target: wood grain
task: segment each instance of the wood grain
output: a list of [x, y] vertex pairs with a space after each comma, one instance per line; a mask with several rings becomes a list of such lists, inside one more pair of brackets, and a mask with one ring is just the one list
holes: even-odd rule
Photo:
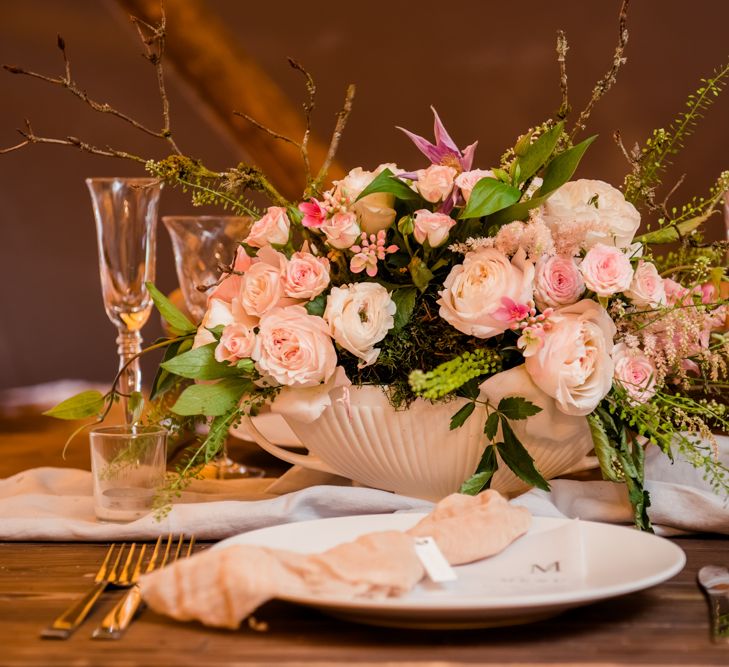
[[[729, 539], [719, 536], [676, 539], [689, 558], [685, 570], [672, 580], [653, 589], [584, 607], [536, 624], [519, 627], [459, 632], [407, 631], [361, 626], [330, 618], [311, 610], [277, 602], [267, 604], [256, 616], [270, 626], [267, 632], [255, 632], [247, 628], [232, 632], [207, 629], [195, 623], [177, 623], [146, 610], [124, 639], [116, 643], [89, 640], [91, 631], [115, 601], [119, 593], [109, 592], [84, 626], [68, 641], [56, 642], [38, 639], [38, 632], [87, 587], [107, 546], [99, 544], [0, 543], [0, 666], [34, 665], [103, 665], [107, 667], [138, 665], [214, 665], [297, 664], [422, 665], [472, 664], [577, 665], [638, 664], [729, 665], [729, 646], [719, 647], [709, 642], [707, 606], [694, 581], [702, 564], [729, 562]], [[6, 476], [29, 466], [62, 464], [59, 457], [65, 424], [30, 416], [0, 421], [3, 447], [0, 475]], [[79, 444], [71, 448], [65, 464], [85, 467], [86, 447]]]

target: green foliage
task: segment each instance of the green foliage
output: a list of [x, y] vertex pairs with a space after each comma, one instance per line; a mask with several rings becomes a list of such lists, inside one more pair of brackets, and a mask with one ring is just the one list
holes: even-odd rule
[[460, 493], [468, 495], [476, 495], [484, 489], [489, 487], [494, 474], [498, 468], [498, 462], [494, 446], [486, 446], [476, 470], [473, 476], [463, 483], [460, 489]]
[[542, 409], [531, 402], [519, 396], [506, 397], [501, 399], [498, 405], [498, 412], [502, 414], [506, 419], [513, 420], [522, 420], [539, 413]]
[[195, 325], [164, 295], [160, 292], [152, 282], [146, 282], [145, 285], [156, 307], [164, 319], [169, 325], [172, 332], [177, 335], [184, 335], [190, 333], [194, 333], [196, 329]]
[[394, 175], [390, 169], [386, 168], [357, 196], [357, 201], [371, 194], [378, 193], [389, 193], [395, 195], [396, 198], [402, 201], [417, 204], [416, 208], [419, 208], [424, 201], [418, 192], [415, 191]]
[[474, 187], [467, 204], [459, 215], [460, 219], [480, 218], [494, 213], [510, 206], [519, 200], [522, 194], [519, 189], [494, 178], [485, 177], [478, 181]]
[[63, 401], [54, 407], [42, 413], [46, 416], [64, 420], [77, 420], [100, 414], [104, 410], [106, 399], [99, 391], [93, 390], [87, 390], [73, 396]]
[[308, 314], [322, 317], [326, 308], [327, 299], [327, 295], [328, 294], [324, 293], [319, 295], [304, 305]]
[[451, 418], [449, 428], [451, 431], [461, 427], [474, 411], [476, 406], [474, 402], [468, 402], [459, 409]]
[[559, 141], [562, 136], [564, 129], [564, 121], [557, 124], [553, 127], [547, 130], [525, 148], [521, 148], [518, 143], [516, 148], [517, 156], [516, 163], [519, 167], [519, 176], [516, 182], [520, 184], [525, 182], [538, 172], [548, 161], [557, 147]]
[[501, 370], [501, 359], [497, 351], [487, 348], [477, 348], [472, 351], [467, 351], [427, 372], [416, 370], [411, 372], [409, 378], [410, 385], [414, 393], [424, 398], [432, 400], [440, 399], [452, 393], [472, 379], [488, 376]]
[[496, 436], [498, 429], [500, 420], [499, 417], [499, 413], [496, 411], [492, 411], [489, 415], [485, 423], [484, 428], [484, 433], [487, 437], [490, 442], [493, 442]]
[[220, 362], [215, 359], [215, 349], [218, 344], [214, 342], [209, 344], [193, 349], [173, 357], [161, 364], [162, 368], [168, 372], [185, 378], [199, 380], [211, 380], [240, 375], [240, 371], [236, 366], [232, 366], [225, 362]]
[[400, 331], [410, 321], [415, 306], [417, 295], [417, 288], [406, 287], [394, 290], [390, 295], [397, 308], [394, 319], [393, 333]]
[[720, 94], [729, 79], [729, 62], [715, 70], [713, 76], [701, 80], [701, 85], [695, 93], [689, 95], [685, 105], [687, 109], [681, 112], [667, 128], [656, 129], [637, 153], [629, 157], [633, 166], [633, 171], [626, 176], [623, 187], [626, 199], [638, 207], [645, 203], [652, 205], [656, 187], [660, 185], [662, 173], [669, 164], [671, 156], [677, 154], [684, 145], [685, 139], [690, 136], [704, 113]]
[[228, 413], [237, 406], [244, 394], [251, 392], [255, 387], [250, 380], [243, 378], [226, 378], [213, 384], [194, 384], [186, 388], [179, 397], [171, 410], [176, 414], [185, 416], [198, 415], [212, 416], [216, 417]]
[[413, 256], [408, 266], [409, 271], [414, 285], [422, 292], [425, 292], [434, 275], [425, 262], [417, 256]]
[[501, 417], [501, 424], [502, 434], [504, 441], [496, 443], [497, 450], [504, 462], [517, 476], [530, 485], [546, 491], [550, 489], [549, 485], [536, 468], [531, 456], [513, 431], [506, 418]]

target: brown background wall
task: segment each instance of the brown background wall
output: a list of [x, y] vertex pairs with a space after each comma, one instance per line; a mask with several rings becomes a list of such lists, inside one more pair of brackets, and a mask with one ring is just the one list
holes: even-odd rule
[[[525, 0], [509, 3], [481, 0], [400, 2], [371, 0], [367, 3], [209, 0], [209, 4], [253, 56], [296, 101], [302, 98], [300, 79], [285, 63], [284, 56], [295, 56], [316, 76], [320, 92], [316, 129], [327, 136], [347, 82], [357, 82], [359, 95], [339, 157], [345, 165], [373, 166], [382, 161], [396, 161], [405, 167], [418, 167], [418, 154], [393, 127], [398, 124], [428, 135], [431, 124], [429, 105], [435, 104], [459, 144], [480, 140], [476, 163], [485, 168], [494, 164], [516, 135], [545, 118], [559, 104], [558, 77], [553, 51], [555, 31], [564, 27], [569, 39], [570, 94], [574, 106], [581, 108], [596, 78], [607, 68], [615, 44], [617, 0]], [[114, 334], [101, 306], [91, 208], [83, 180], [88, 175], [133, 175], [140, 172], [134, 165], [80, 154], [64, 148], [37, 146], [0, 158], [0, 388], [71, 377], [108, 381], [115, 369]], [[601, 135], [582, 165], [580, 175], [620, 183], [626, 166], [609, 136], [618, 127], [629, 142], [644, 138], [653, 127], [668, 122], [697, 83], [728, 55], [729, 2], [725, 0], [635, 0], [631, 12], [628, 60], [617, 85], [595, 111], [590, 130]], [[77, 77], [91, 93], [155, 125], [158, 119], [158, 102], [152, 71], [140, 58], [135, 36], [115, 3], [84, 0], [1, 0], [0, 5], [0, 60], [45, 72], [62, 71], [55, 43], [57, 31], [65, 37]], [[17, 143], [13, 130], [28, 116], [38, 133], [54, 136], [75, 135], [156, 156], [165, 154], [159, 142], [136, 134], [114, 119], [97, 116], [59, 89], [0, 72], [0, 146]], [[681, 194], [701, 193], [722, 169], [727, 168], [729, 95], [719, 101], [676, 162], [673, 177], [690, 171]], [[174, 127], [185, 151], [221, 168], [244, 156], [207, 123], [203, 111], [172, 75], [170, 84]], [[160, 229], [158, 284], [170, 291], [175, 285], [169, 240]], [[191, 211], [183, 194], [168, 191], [163, 194], [162, 214]], [[150, 322], [144, 332], [147, 341], [156, 336], [157, 322]]]

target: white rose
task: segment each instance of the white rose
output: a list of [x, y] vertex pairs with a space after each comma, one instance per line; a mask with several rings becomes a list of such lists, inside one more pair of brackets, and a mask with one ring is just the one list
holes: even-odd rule
[[414, 227], [413, 234], [417, 242], [422, 245], [427, 240], [432, 249], [441, 245], [448, 239], [449, 231], [456, 223], [450, 216], [442, 213], [428, 211], [427, 209], [422, 209], [414, 212]]
[[466, 254], [463, 264], [454, 266], [444, 283], [444, 288], [439, 294], [440, 316], [463, 333], [481, 338], [487, 338], [504, 332], [511, 323], [495, 315], [503, 306], [502, 298], [506, 297], [519, 304], [525, 304], [532, 299], [532, 285], [534, 274], [534, 265], [527, 260], [525, 251], [521, 247], [511, 260], [497, 249], [483, 247]]
[[248, 237], [243, 241], [250, 246], [261, 248], [270, 245], [284, 245], [288, 242], [290, 230], [290, 222], [284, 207], [269, 207], [266, 214], [252, 225]]
[[631, 284], [629, 289], [625, 291], [625, 294], [635, 306], [655, 308], [666, 304], [666, 294], [663, 280], [660, 276], [654, 264], [641, 260], [635, 270]]
[[465, 201], [468, 202], [474, 187], [481, 180], [487, 177], [494, 178], [494, 173], [490, 170], [485, 170], [477, 169], [460, 173], [455, 180], [455, 184], [461, 189]]
[[356, 215], [351, 212], [340, 212], [335, 214], [324, 222], [320, 228], [325, 235], [329, 244], [333, 247], [339, 249], [345, 249], [351, 247], [361, 234], [361, 230], [358, 224]]
[[592, 412], [612, 387], [613, 365], [611, 355], [616, 327], [606, 311], [594, 301], [586, 299], [560, 309], [549, 318], [551, 326], [543, 338], [543, 345], [532, 355], [525, 359], [525, 365], [535, 384], [544, 392], [555, 399], [561, 412], [571, 415], [586, 415]]
[[330, 279], [329, 268], [329, 259], [314, 256], [311, 252], [301, 251], [293, 254], [287, 263], [283, 277], [283, 285], [285, 294], [290, 298], [311, 300], [324, 291], [329, 284]]
[[386, 289], [378, 283], [364, 282], [341, 287], [334, 287], [328, 296], [324, 318], [329, 325], [332, 336], [339, 345], [362, 360], [361, 367], [374, 363], [381, 351], [373, 346], [383, 339], [394, 325], [395, 305]]
[[328, 331], [327, 324], [322, 318], [308, 314], [305, 308], [298, 305], [281, 308], [275, 308], [264, 315], [261, 319], [252, 356], [260, 373], [265, 376], [269, 376], [282, 386], [312, 387], [329, 380], [335, 372], [337, 361], [336, 351]]
[[456, 169], [450, 166], [436, 165], [432, 165], [426, 169], [417, 171], [418, 178], [415, 184], [418, 191], [427, 202], [436, 203], [442, 201], [451, 193], [457, 173]]
[[656, 368], [651, 360], [638, 350], [631, 350], [623, 342], [614, 346], [612, 356], [614, 363], [614, 378], [626, 391], [631, 401], [638, 403], [645, 403], [656, 394]]
[[543, 255], [537, 262], [535, 268], [534, 292], [535, 302], [542, 311], [549, 307], [554, 308], [574, 303], [579, 300], [585, 289], [585, 285], [577, 264], [573, 258], [558, 255], [550, 256]]
[[583, 223], [591, 229], [586, 238], [586, 248], [599, 242], [625, 248], [629, 246], [640, 225], [640, 214], [632, 204], [626, 201], [622, 193], [607, 183], [597, 180], [580, 179], [566, 183], [550, 196], [541, 209], [545, 222], [556, 232], [563, 221], [571, 223], [578, 222]]
[[242, 278], [239, 296], [239, 302], [244, 311], [252, 316], [259, 317], [276, 306], [283, 305], [282, 301], [284, 297], [283, 274], [285, 270], [286, 260], [285, 256], [269, 247], [260, 249], [257, 256], [258, 261], [252, 264]]
[[221, 325], [226, 326], [234, 323], [235, 319], [233, 313], [231, 304], [220, 299], [215, 298], [211, 298], [208, 303], [208, 307], [206, 312], [198, 329], [193, 342], [193, 349], [215, 342], [215, 337], [209, 330]]

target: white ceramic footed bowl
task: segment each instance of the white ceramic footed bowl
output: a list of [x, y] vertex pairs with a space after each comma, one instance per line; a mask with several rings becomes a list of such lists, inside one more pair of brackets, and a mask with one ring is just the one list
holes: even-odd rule
[[[432, 403], [418, 398], [405, 410], [395, 410], [382, 390], [375, 386], [349, 387], [349, 406], [343, 399], [342, 388], [332, 391], [332, 405], [326, 408], [320, 417], [311, 423], [304, 423], [285, 417], [287, 423], [308, 451], [308, 455], [294, 453], [271, 443], [249, 422], [249, 432], [263, 449], [283, 460], [312, 469], [344, 476], [366, 486], [394, 492], [403, 495], [436, 501], [460, 489], [462, 483], [474, 473], [486, 445], [483, 429], [486, 409], [480, 404], [461, 427], [451, 431], [449, 427], [451, 417], [468, 401], [460, 398], [446, 403]], [[542, 475], [548, 479], [577, 468], [590, 447], [582, 443], [552, 441], [547, 444], [538, 442], [525, 444]], [[529, 487], [499, 460], [499, 468], [490, 487], [506, 494], [518, 494]]]

